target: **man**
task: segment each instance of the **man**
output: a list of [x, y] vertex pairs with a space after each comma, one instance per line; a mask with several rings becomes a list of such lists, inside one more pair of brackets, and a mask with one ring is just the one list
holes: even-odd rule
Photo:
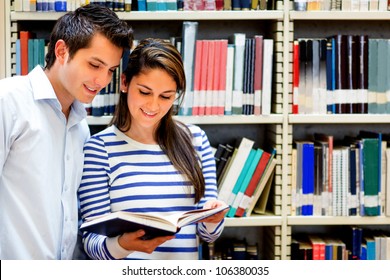
[[110, 82], [114, 71], [119, 65], [124, 50], [131, 47], [133, 39], [132, 29], [111, 10], [97, 5], [86, 5], [64, 15], [56, 23], [50, 37], [48, 52], [45, 59], [46, 65], [44, 69], [39, 66], [35, 67], [28, 75], [12, 77], [0, 80], [0, 259], [71, 259], [76, 243], [78, 227], [78, 209], [76, 192], [80, 183], [83, 163], [83, 146], [90, 134], [85, 118], [86, 114], [83, 103], [90, 103], [100, 90]]

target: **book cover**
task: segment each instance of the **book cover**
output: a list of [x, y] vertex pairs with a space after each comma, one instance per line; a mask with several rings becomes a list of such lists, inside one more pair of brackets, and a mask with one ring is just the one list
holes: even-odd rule
[[163, 236], [172, 235], [178, 232], [184, 226], [195, 223], [199, 221], [229, 208], [229, 206], [225, 205], [211, 209], [198, 209], [165, 216], [156, 214], [140, 213], [120, 211], [94, 217], [90, 219], [87, 218], [80, 227], [80, 230], [92, 232], [110, 237], [117, 236], [126, 232], [131, 232], [141, 229], [145, 229], [145, 239], [150, 239], [159, 236]]

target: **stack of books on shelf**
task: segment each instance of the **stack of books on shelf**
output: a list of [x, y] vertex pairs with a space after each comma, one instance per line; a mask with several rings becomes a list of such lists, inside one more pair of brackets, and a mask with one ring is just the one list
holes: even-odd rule
[[339, 231], [343, 233], [340, 236], [312, 234], [299, 234], [293, 235], [291, 245], [291, 259], [294, 260], [390, 260], [390, 233], [382, 230], [375, 230], [365, 229], [355, 226], [348, 226]]
[[326, 38], [301, 38], [294, 41], [293, 54], [293, 85], [294, 89], [293, 114], [354, 114], [358, 113], [381, 114], [390, 114], [390, 100], [387, 94], [390, 90], [390, 82], [387, 78], [390, 71], [390, 40], [370, 38], [366, 35], [350, 35], [339, 34]]
[[357, 136], [346, 136], [340, 140], [334, 140], [332, 135], [316, 134], [310, 140], [295, 141], [292, 156], [291, 215], [316, 216], [390, 216], [390, 158], [389, 135], [378, 132], [361, 131]]
[[[173, 37], [167, 39], [181, 51], [186, 77], [186, 90], [182, 104], [177, 110], [178, 115], [190, 116], [221, 115], [271, 115], [272, 74], [273, 64], [273, 39], [267, 39], [260, 35], [248, 38], [245, 33], [233, 33], [230, 38], [209, 40], [199, 39], [197, 35], [199, 22], [183, 21], [181, 38]], [[30, 31], [19, 31], [19, 37], [16, 41], [16, 57], [15, 66], [17, 75], [25, 75], [38, 64], [44, 65], [44, 56], [47, 50], [45, 39], [36, 39], [35, 34]], [[89, 114], [94, 116], [111, 115], [118, 100], [120, 76], [127, 61], [128, 53], [126, 53], [109, 86], [101, 91], [91, 104], [87, 106]]]
[[227, 203], [230, 207], [227, 217], [238, 217], [249, 216], [254, 212], [260, 214], [264, 214], [265, 212], [275, 169], [276, 162], [275, 155], [275, 150], [267, 151], [260, 148], [254, 148], [255, 144], [253, 140], [243, 137], [241, 137], [235, 147], [228, 144], [219, 144], [216, 150], [215, 155], [217, 166], [217, 174], [219, 199]]

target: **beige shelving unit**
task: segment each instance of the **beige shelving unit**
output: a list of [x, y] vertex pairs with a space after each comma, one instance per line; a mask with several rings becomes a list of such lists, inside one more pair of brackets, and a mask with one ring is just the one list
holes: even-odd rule
[[[219, 11], [173, 12], [140, 12], [118, 13], [119, 17], [130, 22], [135, 31], [136, 39], [148, 36], [153, 37], [161, 37], [178, 36], [182, 22], [188, 20], [199, 21], [198, 38], [211, 39], [220, 36], [226, 38], [235, 32], [246, 32], [250, 36], [259, 33], [275, 39], [274, 58], [273, 91], [272, 112], [271, 116], [234, 116], [176, 117], [184, 122], [197, 124], [206, 130], [211, 140], [215, 141], [229, 137], [238, 137], [246, 133], [254, 136], [259, 143], [272, 143], [277, 149], [276, 157], [278, 161], [271, 199], [273, 207], [272, 214], [262, 216], [258, 215], [242, 218], [228, 218], [224, 234], [243, 238], [247, 236], [259, 244], [261, 257], [265, 259], [290, 259], [291, 236], [297, 228], [311, 229], [317, 226], [328, 227], [354, 224], [366, 226], [390, 224], [388, 217], [344, 217], [290, 217], [291, 193], [291, 157], [293, 140], [307, 132], [318, 130], [326, 130], [337, 133], [345, 128], [357, 129], [361, 126], [370, 126], [387, 127], [390, 122], [389, 115], [306, 115], [291, 115], [292, 89], [292, 43], [295, 38], [307, 36], [315, 37], [334, 34], [339, 30], [351, 32], [363, 32], [372, 31], [377, 33], [384, 32], [390, 39], [390, 12], [299, 12], [291, 11], [293, 1], [283, 0], [277, 2], [278, 11]], [[13, 12], [11, 0], [5, 0], [4, 9], [0, 9], [0, 15], [5, 21], [5, 28], [0, 29], [0, 36], [5, 39], [5, 46], [0, 46], [0, 56], [5, 58], [5, 69], [0, 68], [0, 75], [11, 76], [15, 73], [15, 43], [18, 32], [22, 28], [36, 29], [45, 36], [49, 33], [53, 23], [64, 13], [33, 13]], [[91, 126], [107, 125], [111, 117], [88, 117], [88, 121]]]
[[3, 38], [0, 42], [0, 79], [5, 78], [6, 66], [5, 62], [6, 58], [5, 53], [6, 43], [4, 39], [6, 35], [5, 34], [6, 21], [7, 23], [6, 17], [5, 2], [0, 3], [0, 38]]

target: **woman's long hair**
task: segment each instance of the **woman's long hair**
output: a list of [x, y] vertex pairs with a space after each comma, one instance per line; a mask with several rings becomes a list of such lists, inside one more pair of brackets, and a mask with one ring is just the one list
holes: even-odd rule
[[[162, 119], [156, 131], [155, 139], [161, 148], [166, 154], [176, 169], [184, 175], [191, 183], [194, 187], [195, 193], [195, 203], [199, 202], [204, 195], [205, 189], [205, 182], [201, 167], [201, 163], [193, 146], [191, 133], [186, 125], [173, 119], [173, 106]], [[127, 67], [124, 71], [126, 86], [130, 83], [131, 79], [146, 70], [155, 69], [161, 69], [167, 72], [174, 80], [177, 86], [177, 96], [178, 100], [183, 100], [186, 84], [185, 74], [182, 59], [180, 54], [174, 46], [168, 42], [158, 39], [149, 39], [143, 39], [130, 54]], [[121, 92], [119, 100], [111, 123], [123, 132], [127, 132], [131, 126], [131, 118], [127, 102], [127, 93]]]

